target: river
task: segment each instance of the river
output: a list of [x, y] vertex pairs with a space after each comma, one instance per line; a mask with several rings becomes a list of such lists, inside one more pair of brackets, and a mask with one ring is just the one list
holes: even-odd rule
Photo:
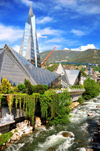
[[[85, 147], [86, 148], [91, 146], [90, 141], [93, 135], [94, 129], [94, 128], [96, 125], [97, 118], [98, 119], [100, 119], [100, 108], [95, 107], [98, 106], [100, 106], [100, 96], [98, 96], [98, 97], [89, 101], [84, 103], [83, 105], [79, 106], [71, 112], [71, 122], [67, 125], [62, 125], [52, 126], [47, 129], [45, 128], [39, 128], [33, 132], [34, 133], [23, 137], [20, 141], [16, 141], [15, 143], [10, 145], [11, 146], [7, 148], [6, 151], [86, 151]], [[72, 137], [65, 137], [61, 134], [64, 132], [70, 132], [70, 133]], [[92, 116], [88, 116], [88, 113], [92, 113], [93, 114]]]

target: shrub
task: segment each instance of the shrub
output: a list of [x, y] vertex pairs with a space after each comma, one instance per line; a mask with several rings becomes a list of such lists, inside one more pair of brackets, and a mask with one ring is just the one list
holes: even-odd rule
[[63, 92], [64, 93], [59, 94], [59, 103], [58, 107], [59, 105], [58, 110], [59, 108], [57, 116], [55, 116], [53, 120], [52, 118], [50, 122], [48, 122], [52, 125], [61, 124], [66, 124], [70, 122], [69, 117], [70, 117], [69, 112], [70, 114], [71, 108], [68, 106], [71, 104], [71, 100], [70, 95], [67, 90]]
[[12, 88], [13, 92], [14, 93], [18, 93], [19, 91], [18, 87], [14, 87]]
[[86, 100], [93, 98], [99, 95], [99, 86], [98, 85], [93, 79], [87, 78], [84, 83], [85, 90], [84, 97]]
[[25, 91], [25, 85], [23, 84], [18, 84], [17, 86], [19, 91]]
[[78, 85], [73, 85], [75, 86], [71, 85], [70, 88], [73, 89], [83, 89], [84, 87], [84, 85], [80, 85], [82, 84]]
[[13, 89], [10, 88], [8, 91], [8, 95], [9, 94], [13, 93]]
[[11, 132], [7, 132], [9, 133], [3, 134], [0, 136], [0, 146], [4, 144], [2, 143], [5, 143], [12, 137], [13, 133]]
[[85, 102], [83, 101], [85, 101], [83, 97], [79, 97], [78, 102], [81, 104]]
[[61, 104], [62, 103], [66, 106], [72, 105], [71, 104], [71, 99], [70, 95], [66, 89], [64, 92], [63, 90], [63, 92], [59, 94], [59, 99]]
[[29, 94], [30, 95], [33, 93], [32, 86], [31, 82], [29, 80], [25, 79], [24, 82], [25, 88], [25, 92]]
[[81, 68], [80, 72], [81, 70], [81, 76], [85, 77], [89, 76], [85, 73], [85, 69], [83, 68]]
[[8, 93], [9, 89], [11, 89], [11, 85], [9, 81], [8, 82], [6, 78], [3, 78], [1, 84], [1, 93], [6, 94]]
[[48, 86], [44, 84], [43, 86], [45, 90], [48, 90]]
[[45, 89], [41, 84], [37, 84], [36, 89], [37, 93], [44, 94], [45, 90]]
[[37, 85], [32, 85], [32, 91], [33, 93], [37, 93]]

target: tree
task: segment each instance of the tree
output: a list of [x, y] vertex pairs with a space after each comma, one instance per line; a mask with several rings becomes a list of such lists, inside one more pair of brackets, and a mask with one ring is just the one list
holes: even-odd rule
[[18, 84], [17, 86], [19, 91], [25, 91], [25, 85], [23, 84]]
[[45, 89], [41, 84], [37, 84], [37, 85], [36, 89], [37, 93], [44, 94], [45, 90]]
[[45, 84], [43, 84], [44, 89], [47, 90], [48, 90], [48, 86]]
[[1, 85], [1, 93], [6, 94], [7, 94], [10, 89], [11, 89], [11, 85], [9, 81], [6, 81], [8, 80], [4, 77], [2, 80]]
[[29, 80], [25, 79], [24, 82], [25, 88], [25, 92], [29, 94], [30, 95], [33, 93], [32, 86], [31, 82]]
[[89, 99], [93, 98], [99, 95], [99, 86], [98, 85], [93, 79], [87, 78], [84, 83], [85, 93], [84, 94], [84, 98], [88, 100]]

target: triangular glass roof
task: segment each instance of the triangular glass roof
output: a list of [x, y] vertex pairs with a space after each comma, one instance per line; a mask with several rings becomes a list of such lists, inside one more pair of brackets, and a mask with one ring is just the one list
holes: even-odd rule
[[79, 74], [80, 70], [65, 70], [66, 74], [68, 78], [69, 82], [70, 85], [74, 85], [77, 78]]
[[26, 72], [27, 71], [28, 72], [34, 81], [38, 84], [44, 84], [48, 85], [52, 82], [59, 77], [59, 74], [49, 71], [43, 68], [36, 67], [31, 63], [28, 61], [22, 56], [15, 51], [14, 52], [14, 48], [13, 50], [12, 48], [8, 46], [8, 47], [12, 52], [14, 55], [24, 68]]

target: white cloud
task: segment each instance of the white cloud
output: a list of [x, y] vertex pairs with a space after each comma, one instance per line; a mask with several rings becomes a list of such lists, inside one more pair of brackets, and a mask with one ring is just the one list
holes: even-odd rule
[[72, 10], [77, 12], [81, 14], [100, 14], [100, 2], [97, 0], [86, 0], [88, 1], [84, 0], [56, 0], [57, 5], [59, 6], [59, 5], [63, 8], [64, 6], [67, 10], [68, 8], [72, 9]]
[[77, 48], [71, 49], [73, 51], [84, 51], [88, 49], [96, 49], [95, 45], [93, 44], [88, 44], [85, 46], [81, 46]]
[[61, 4], [66, 5], [76, 5], [76, 0], [58, 0]]
[[20, 47], [19, 45], [14, 45], [12, 48], [17, 52], [19, 53]]
[[47, 36], [43, 36], [39, 33], [37, 33], [37, 38], [47, 38]]
[[45, 41], [47, 42], [45, 43], [60, 43], [65, 41], [65, 39], [60, 37], [55, 37], [57, 38], [53, 38]]
[[[50, 44], [48, 45], [40, 43], [39, 48], [40, 52], [47, 51], [48, 50], [52, 50], [55, 46], [54, 44]], [[60, 45], [56, 45], [56, 50], [57, 49], [61, 49], [62, 46]]]
[[38, 28], [38, 33], [42, 35], [57, 35], [61, 33], [63, 31], [52, 29], [48, 27], [49, 28], [39, 29]]
[[22, 38], [23, 32], [24, 31], [16, 27], [6, 26], [2, 24], [0, 24], [0, 41], [4, 41], [11, 42], [17, 41], [18, 39]]
[[57, 5], [54, 7], [54, 9], [60, 11], [58, 10], [62, 10], [62, 7]]
[[22, 2], [23, 3], [28, 6], [30, 6], [33, 2], [29, 0], [21, 0]]
[[37, 8], [43, 10], [45, 9], [45, 4], [41, 2], [37, 1], [33, 2], [33, 0], [16, 0], [18, 4], [20, 2], [26, 5], [26, 6], [30, 6], [32, 4], [34, 8]]
[[82, 36], [86, 34], [84, 32], [80, 30], [72, 29], [71, 32], [76, 35], [78, 36]]
[[41, 19], [37, 19], [37, 22], [36, 20], [37, 24], [44, 24], [48, 22], [50, 22], [54, 19], [53, 18], [46, 16], [48, 17], [44, 17], [44, 18], [40, 20]]
[[64, 50], [69, 50], [69, 48], [64, 48]]
[[93, 44], [88, 44], [85, 46], [81, 46], [81, 51], [83, 51], [89, 49], [96, 49], [95, 45]]

